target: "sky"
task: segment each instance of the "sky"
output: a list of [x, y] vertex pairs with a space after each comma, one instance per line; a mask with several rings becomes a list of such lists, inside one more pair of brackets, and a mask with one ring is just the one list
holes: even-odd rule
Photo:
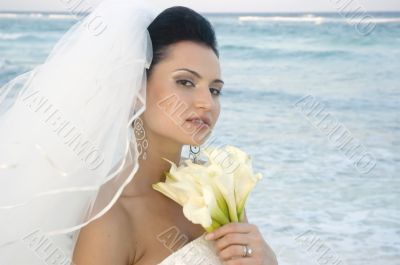
[[[334, 12], [338, 10], [343, 6], [348, 4], [348, 8], [352, 8], [367, 11], [400, 11], [400, 0], [167, 0], [152, 0], [155, 4], [161, 8], [165, 8], [176, 5], [181, 5], [189, 7], [199, 12], [325, 12]], [[95, 7], [101, 0], [0, 0], [0, 11], [48, 11], [67, 12], [72, 5], [81, 1], [87, 6], [91, 6]]]

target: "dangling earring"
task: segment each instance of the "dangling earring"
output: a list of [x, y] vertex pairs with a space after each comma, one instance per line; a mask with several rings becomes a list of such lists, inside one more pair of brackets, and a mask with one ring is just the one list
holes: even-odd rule
[[193, 162], [193, 163], [197, 163], [197, 160], [200, 153], [200, 146], [194, 146], [190, 145], [190, 149], [189, 158], [191, 158]]
[[148, 147], [148, 141], [146, 138], [145, 132], [142, 119], [139, 117], [135, 119], [133, 124], [134, 126], [134, 132], [136, 136], [137, 143], [137, 147], [139, 152], [139, 158], [142, 154], [142, 159], [145, 160], [147, 159], [147, 154], [146, 150]]

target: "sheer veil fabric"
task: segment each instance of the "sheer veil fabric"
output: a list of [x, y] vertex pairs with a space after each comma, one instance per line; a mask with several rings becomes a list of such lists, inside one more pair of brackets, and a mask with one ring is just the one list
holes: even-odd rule
[[109, 210], [115, 202], [125, 186], [131, 181], [138, 168], [138, 148], [132, 122], [146, 109], [146, 71], [152, 60], [152, 46], [147, 27], [160, 11], [146, 1], [130, 0], [104, 0], [93, 11], [73, 26], [58, 42], [44, 63], [8, 82], [0, 91], [0, 264], [14, 265], [70, 264], [73, 250], [80, 229]]

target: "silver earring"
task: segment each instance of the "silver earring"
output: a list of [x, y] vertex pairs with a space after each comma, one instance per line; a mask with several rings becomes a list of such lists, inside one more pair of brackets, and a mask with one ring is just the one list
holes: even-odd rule
[[190, 149], [189, 158], [192, 159], [193, 163], [197, 163], [198, 157], [200, 153], [200, 146], [194, 146], [190, 145]]
[[146, 149], [147, 149], [149, 144], [147, 139], [146, 138], [145, 132], [142, 119], [139, 116], [134, 122], [134, 132], [136, 136], [137, 143], [137, 147], [139, 152], [139, 158], [142, 154], [142, 159], [145, 160], [147, 160], [147, 154]]

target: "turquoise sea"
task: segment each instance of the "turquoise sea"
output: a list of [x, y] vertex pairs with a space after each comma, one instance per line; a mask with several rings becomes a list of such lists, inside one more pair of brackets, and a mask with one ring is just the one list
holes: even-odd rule
[[[213, 137], [218, 144], [234, 144], [251, 154], [255, 170], [263, 173], [264, 177], [250, 197], [247, 208], [249, 220], [259, 226], [265, 238], [277, 254], [280, 264], [302, 265], [319, 264], [382, 265], [400, 265], [400, 259], [400, 13], [373, 13], [359, 24], [338, 13], [287, 14], [205, 14], [215, 26], [220, 48], [223, 79], [226, 83], [221, 99], [222, 113]], [[71, 14], [33, 13], [10, 13], [0, 13], [0, 86], [20, 74], [43, 62], [55, 43], [77, 20]], [[363, 33], [367, 26], [371, 27], [368, 34]]]

